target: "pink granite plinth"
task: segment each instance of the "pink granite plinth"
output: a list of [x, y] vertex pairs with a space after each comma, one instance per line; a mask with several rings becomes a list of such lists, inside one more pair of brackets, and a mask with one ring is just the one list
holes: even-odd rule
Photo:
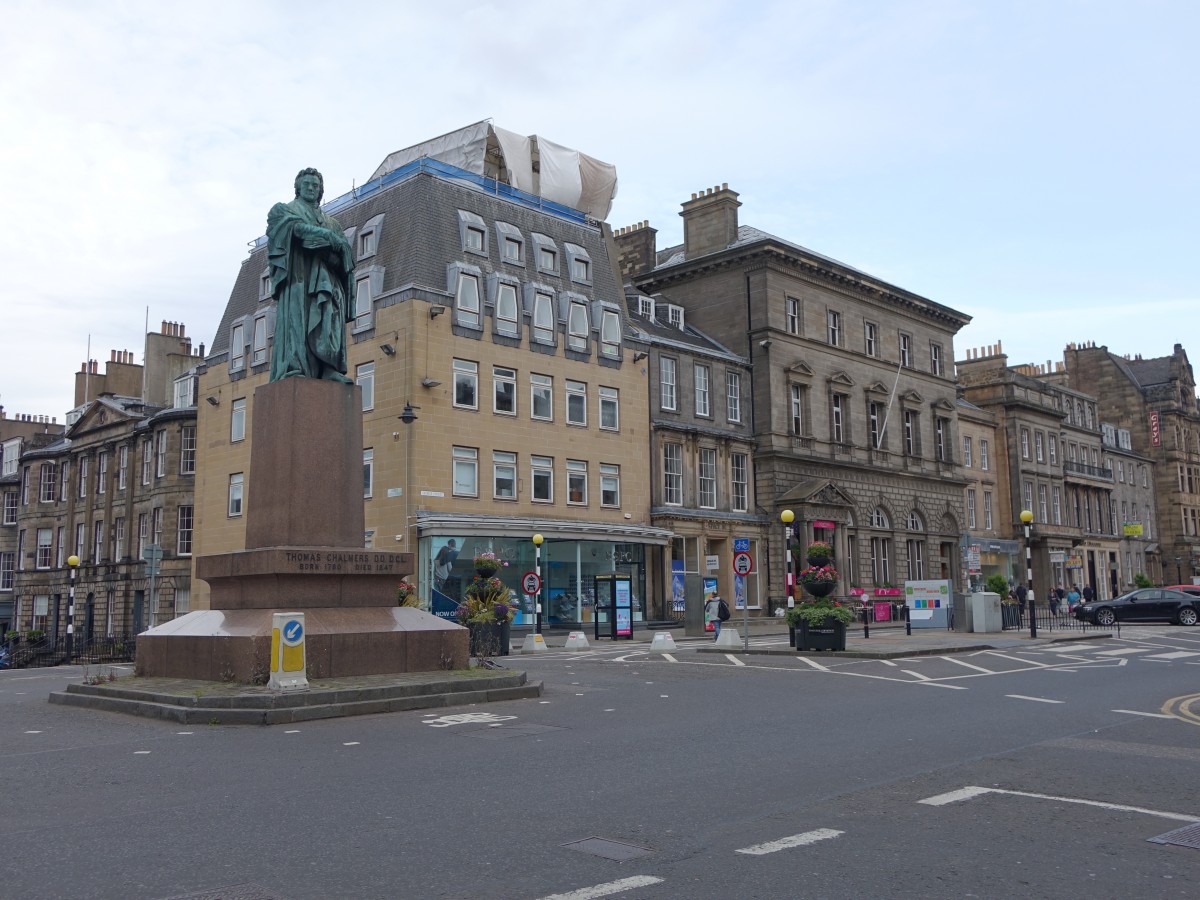
[[210, 607], [215, 610], [252, 609], [305, 609], [321, 607], [369, 607], [396, 606], [397, 588], [402, 577], [414, 571], [413, 554], [374, 550], [321, 547], [275, 547], [204, 556], [196, 560], [196, 576], [210, 585]]
[[[389, 608], [305, 608], [306, 653], [310, 677], [319, 678], [461, 669], [469, 667], [468, 629], [415, 608], [394, 606]], [[269, 676], [272, 614], [293, 609], [198, 610], [145, 632], [138, 637], [136, 669], [137, 675], [263, 684]]]
[[294, 377], [262, 385], [255, 390], [252, 417], [251, 460], [246, 502], [246, 547], [250, 549], [272, 547], [324, 547], [361, 548], [364, 542], [363, 471], [363, 433], [360, 389], [355, 385], [325, 380]]

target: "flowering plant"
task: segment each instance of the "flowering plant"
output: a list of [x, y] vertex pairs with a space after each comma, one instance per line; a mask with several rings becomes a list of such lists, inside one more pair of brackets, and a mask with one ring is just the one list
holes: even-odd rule
[[401, 580], [398, 586], [397, 597], [399, 606], [404, 607], [416, 607], [420, 605], [415, 586], [404, 580]]
[[502, 623], [510, 620], [514, 617], [516, 609], [508, 603], [510, 597], [509, 590], [499, 578], [494, 576], [486, 577], [476, 575], [465, 591], [463, 600], [455, 611], [455, 615], [460, 624], [475, 623]]
[[838, 601], [832, 601], [827, 598], [818, 598], [814, 600], [807, 600], [797, 603], [795, 607], [787, 611], [787, 620], [790, 627], [798, 627], [802, 622], [811, 627], [819, 627], [824, 625], [830, 618], [844, 625], [850, 624], [854, 619], [854, 614], [851, 609], [843, 605]]
[[806, 552], [807, 557], [811, 560], [815, 557], [833, 557], [833, 548], [829, 543], [821, 541], [815, 541], [808, 545]]
[[799, 573], [798, 580], [803, 584], [813, 584], [836, 583], [839, 577], [837, 571], [832, 564], [821, 566], [810, 566], [806, 568]]
[[500, 560], [492, 550], [486, 550], [476, 554], [474, 558], [474, 567], [489, 567], [493, 568], [508, 567], [508, 562]]

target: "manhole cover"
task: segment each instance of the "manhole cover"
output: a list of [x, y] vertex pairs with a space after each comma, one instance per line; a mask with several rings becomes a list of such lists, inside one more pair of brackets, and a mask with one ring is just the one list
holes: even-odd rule
[[206, 890], [200, 892], [168, 898], [168, 900], [284, 900], [280, 896], [258, 885], [250, 883], [245, 883], [216, 889]]
[[1152, 838], [1148, 839], [1149, 842], [1167, 844], [1195, 849], [1200, 849], [1200, 823], [1194, 823]]
[[612, 860], [619, 861], [624, 861], [649, 855], [655, 852], [654, 850], [622, 842], [598, 837], [591, 837], [586, 839], [572, 842], [562, 845], [566, 848], [588, 853]]

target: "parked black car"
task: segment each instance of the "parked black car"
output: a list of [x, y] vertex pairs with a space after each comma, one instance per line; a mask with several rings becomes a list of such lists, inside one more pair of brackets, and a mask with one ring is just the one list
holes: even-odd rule
[[1115, 622], [1164, 621], [1190, 626], [1195, 625], [1200, 618], [1200, 596], [1193, 596], [1180, 590], [1161, 588], [1144, 588], [1135, 590], [1114, 599], [1081, 604], [1074, 611], [1075, 618], [1107, 627]]

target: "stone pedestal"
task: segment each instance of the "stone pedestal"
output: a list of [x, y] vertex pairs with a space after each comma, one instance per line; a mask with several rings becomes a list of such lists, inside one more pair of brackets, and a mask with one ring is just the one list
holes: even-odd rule
[[414, 572], [413, 554], [364, 549], [361, 400], [358, 386], [329, 381], [293, 377], [258, 387], [254, 396], [250, 475], [247, 487], [245, 550], [197, 558], [196, 576], [210, 584], [210, 611], [197, 611], [143, 633], [138, 639], [136, 670], [141, 675], [264, 683], [269, 670], [272, 613], [304, 610], [306, 618], [308, 666], [313, 678], [428, 671], [469, 666], [467, 629], [417, 609], [397, 607], [397, 586], [402, 577]]

